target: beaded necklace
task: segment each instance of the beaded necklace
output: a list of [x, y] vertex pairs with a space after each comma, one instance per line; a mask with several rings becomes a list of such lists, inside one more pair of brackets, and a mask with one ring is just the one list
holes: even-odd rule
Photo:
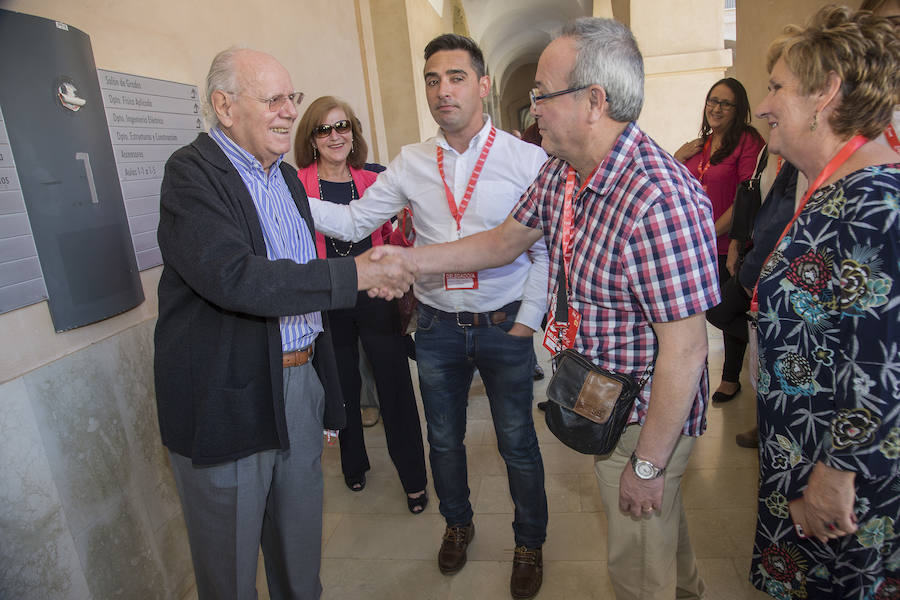
[[[346, 242], [348, 245], [344, 251], [340, 250], [335, 242], [334, 238], [328, 237], [331, 245], [334, 250], [339, 256], [344, 257], [350, 255], [353, 247], [353, 242]], [[351, 202], [359, 198], [352, 178], [349, 180], [351, 191]], [[321, 183], [322, 183], [322, 178], [317, 178], [319, 193], [319, 197], [321, 200], [325, 200]]]

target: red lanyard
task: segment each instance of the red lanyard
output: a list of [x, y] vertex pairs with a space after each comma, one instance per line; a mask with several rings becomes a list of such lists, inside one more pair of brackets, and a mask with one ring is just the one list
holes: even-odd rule
[[893, 124], [889, 124], [885, 130], [884, 129], [884, 134], [888, 142], [892, 148], [895, 152], [900, 153], [900, 141], [894, 128]]
[[[569, 165], [566, 179], [562, 220], [563, 224], [562, 237], [563, 263], [567, 284], [567, 290], [570, 290], [570, 279], [569, 275], [572, 258], [572, 249], [574, 237], [574, 219], [573, 198], [576, 170]], [[579, 190], [578, 197], [583, 192], [588, 183], [593, 177], [593, 173], [585, 181]]]
[[779, 155], [777, 158], [776, 175], [779, 173], [783, 165], [783, 157]]
[[457, 231], [461, 230], [461, 220], [470, 200], [488, 154], [496, 136], [496, 128], [492, 125], [488, 137], [472, 171], [464, 196], [458, 207], [457, 206], [452, 192], [446, 181], [443, 163], [444, 154], [442, 146], [437, 146], [437, 163], [439, 172], [445, 189], [445, 193], [451, 214], [455, 220], [457, 225]]
[[[707, 153], [711, 152], [712, 135], [710, 135], [705, 144], [701, 155], [701, 159], [698, 168], [698, 179], [702, 184], [705, 173], [709, 169], [711, 162], [711, 156]], [[705, 164], [703, 161], [705, 155], [707, 159]]]
[[562, 220], [563, 221], [562, 240], [563, 262], [566, 280], [569, 283], [569, 272], [572, 255], [572, 243], [574, 236], [574, 211], [572, 205], [572, 197], [574, 189], [575, 177], [575, 170], [571, 167], [569, 167], [566, 178]]
[[[809, 187], [797, 209], [768, 256], [761, 265], [765, 266], [804, 208], [808, 200], [819, 187], [842, 165], [847, 161], [854, 152], [868, 141], [863, 135], [857, 135], [844, 145], [835, 157], [830, 160]], [[750, 310], [757, 313], [759, 309], [758, 292], [759, 277], [752, 292]]]
[[[401, 234], [405, 243], [412, 245], [414, 242], [416, 234], [413, 222], [412, 210], [409, 206], [405, 206], [401, 212], [401, 218], [399, 226]], [[409, 235], [406, 232], [408, 222], [410, 226]]]

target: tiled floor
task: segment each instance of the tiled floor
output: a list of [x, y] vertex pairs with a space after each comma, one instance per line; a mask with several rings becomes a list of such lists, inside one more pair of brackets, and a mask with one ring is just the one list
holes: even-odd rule
[[[322, 577], [325, 600], [348, 599], [383, 600], [400, 598], [493, 600], [510, 598], [508, 589], [514, 543], [511, 526], [513, 507], [509, 497], [504, 466], [498, 452], [483, 386], [477, 376], [471, 390], [466, 443], [471, 491], [477, 534], [469, 549], [467, 566], [453, 577], [440, 574], [435, 561], [444, 527], [430, 483], [431, 502], [423, 515], [409, 514], [402, 489], [386, 450], [383, 429], [380, 424], [366, 430], [366, 442], [372, 467], [365, 490], [355, 493], [348, 490], [342, 479], [338, 447], [329, 447], [324, 452], [325, 494]], [[756, 452], [736, 447], [733, 435], [754, 425], [754, 405], [748, 382], [734, 401], [710, 408], [708, 431], [697, 443], [682, 485], [692, 540], [711, 600], [767, 599], [746, 582], [754, 527], [757, 466]], [[536, 428], [543, 456], [550, 516], [547, 541], [544, 547], [544, 583], [537, 599], [613, 599], [606, 572], [606, 521], [597, 490], [591, 457], [580, 455], [561, 445], [547, 429], [541, 412], [535, 409]], [[721, 336], [710, 327], [710, 381], [717, 386], [721, 375]], [[535, 340], [539, 358], [549, 376], [549, 355]], [[535, 383], [535, 402], [543, 399], [547, 379]], [[260, 596], [266, 598], [264, 575], [260, 568]]]

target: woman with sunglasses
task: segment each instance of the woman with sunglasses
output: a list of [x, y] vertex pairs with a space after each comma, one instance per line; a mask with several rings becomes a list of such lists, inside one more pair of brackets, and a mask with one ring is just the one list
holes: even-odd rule
[[[734, 78], [724, 78], [715, 83], [707, 93], [699, 138], [686, 143], [674, 154], [701, 183], [712, 203], [717, 237], [720, 286], [724, 287], [733, 274], [729, 268], [728, 257], [730, 241], [727, 234], [731, 225], [733, 203], [738, 184], [753, 176], [760, 151], [765, 142], [750, 122], [750, 110], [748, 97], [742, 84]], [[739, 378], [747, 343], [746, 337], [740, 337], [723, 330], [724, 346], [724, 363], [721, 384], [712, 396], [712, 401], [721, 403], [733, 399], [741, 389]]]
[[[409, 369], [405, 339], [400, 329], [399, 311], [396, 300], [387, 302], [360, 292], [355, 308], [334, 310], [328, 313], [347, 415], [347, 426], [339, 435], [342, 467], [346, 485], [353, 491], [362, 491], [366, 482], [366, 473], [370, 468], [365, 446], [360, 411], [359, 341], [371, 363], [381, 410], [388, 450], [407, 496], [408, 509], [415, 514], [421, 513], [428, 503], [422, 433]], [[295, 157], [299, 166], [298, 175], [308, 194], [329, 202], [347, 204], [361, 197], [366, 188], [375, 181], [380, 165], [367, 165], [364, 161], [369, 151], [359, 121], [348, 103], [331, 96], [323, 96], [311, 103], [300, 120], [295, 139]], [[316, 233], [318, 257], [328, 258], [360, 255], [373, 246], [383, 244], [393, 229], [387, 222], [383, 229], [358, 242], [345, 242]]]

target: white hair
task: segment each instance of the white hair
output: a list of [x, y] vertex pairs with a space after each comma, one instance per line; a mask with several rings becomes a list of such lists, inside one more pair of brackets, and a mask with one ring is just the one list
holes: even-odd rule
[[212, 61], [206, 80], [206, 94], [203, 106], [203, 115], [209, 129], [219, 126], [219, 120], [212, 103], [212, 93], [219, 90], [229, 93], [236, 93], [240, 92], [235, 57], [244, 49], [236, 46], [232, 46], [218, 53]]
[[644, 93], [644, 72], [643, 59], [633, 34], [625, 25], [611, 19], [584, 17], [570, 22], [561, 30], [560, 37], [574, 37], [577, 49], [575, 63], [569, 77], [569, 87], [600, 85], [605, 89], [608, 95], [610, 117], [619, 122], [636, 121], [642, 109]]

